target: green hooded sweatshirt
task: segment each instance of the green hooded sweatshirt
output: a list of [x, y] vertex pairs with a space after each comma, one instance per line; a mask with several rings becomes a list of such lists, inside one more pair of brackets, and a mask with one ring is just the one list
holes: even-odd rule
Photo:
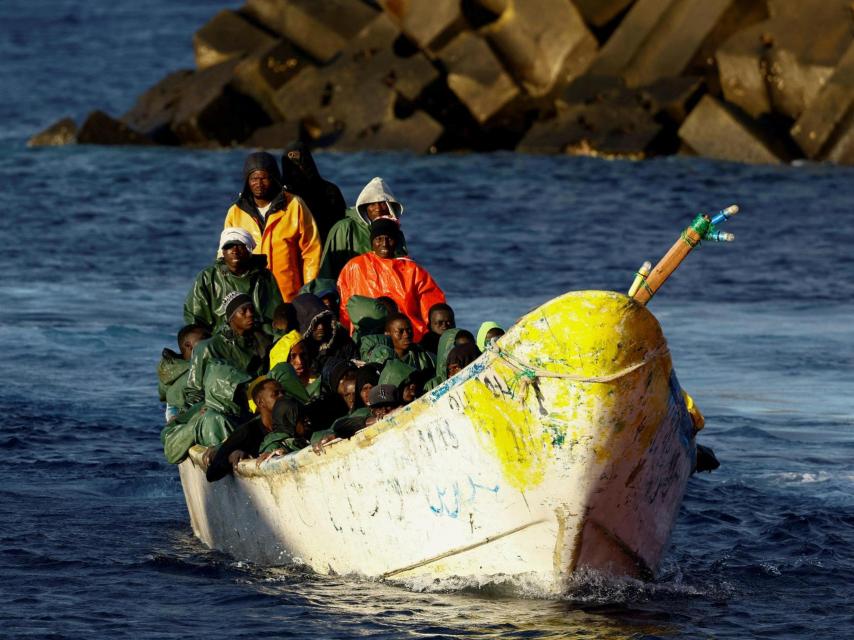
[[386, 306], [373, 298], [356, 294], [351, 296], [347, 303], [347, 311], [354, 329], [352, 339], [358, 346], [363, 336], [384, 334], [388, 310]]
[[229, 326], [225, 326], [212, 337], [197, 344], [193, 351], [186, 386], [184, 392], [184, 409], [205, 399], [204, 384], [206, 377], [206, 368], [209, 362], [217, 360], [230, 364], [240, 371], [246, 372], [252, 379], [267, 372], [269, 364], [268, 356], [272, 338], [268, 335], [259, 331], [242, 335], [235, 334]]
[[[404, 210], [403, 205], [397, 200], [381, 178], [375, 177], [367, 184], [358, 197], [355, 207], [348, 208], [344, 218], [333, 225], [325, 242], [318, 277], [337, 280], [342, 269], [350, 259], [371, 251], [370, 224], [367, 214], [367, 205], [376, 202], [386, 202], [392, 214], [399, 220]], [[396, 252], [397, 257], [408, 255], [405, 238], [401, 230], [400, 243]]]
[[208, 361], [205, 371], [204, 382], [205, 403], [197, 405], [166, 426], [161, 433], [161, 441], [164, 447], [164, 453], [168, 462], [176, 464], [185, 458], [190, 448], [196, 444], [209, 447], [218, 445], [226, 439], [230, 433], [246, 419], [244, 410], [236, 398], [239, 390], [252, 379], [249, 375], [227, 363], [217, 360]]
[[214, 264], [201, 271], [197, 276], [191, 289], [187, 294], [184, 305], [184, 320], [186, 324], [199, 324], [213, 332], [225, 326], [226, 322], [222, 300], [229, 292], [236, 291], [248, 294], [252, 299], [255, 309], [260, 315], [260, 323], [265, 332], [272, 334], [272, 319], [276, 308], [283, 302], [279, 288], [273, 275], [266, 267], [267, 261], [266, 255], [250, 255], [250, 267], [244, 275], [238, 276], [231, 273], [222, 258], [218, 258]]
[[190, 361], [183, 359], [179, 353], [167, 348], [163, 350], [161, 359], [158, 365], [158, 389], [160, 401], [174, 407], [180, 407], [184, 405], [183, 393], [189, 371]]
[[436, 364], [436, 376], [427, 382], [424, 387], [425, 392], [431, 390], [439, 386], [447, 380], [447, 361], [449, 353], [453, 349], [456, 336], [460, 329], [458, 328], [453, 328], [445, 331], [441, 336], [438, 344]]

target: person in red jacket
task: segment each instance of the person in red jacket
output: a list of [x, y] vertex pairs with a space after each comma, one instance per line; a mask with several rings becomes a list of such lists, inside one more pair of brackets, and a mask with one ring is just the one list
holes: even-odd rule
[[386, 295], [396, 303], [400, 311], [410, 319], [416, 343], [428, 331], [429, 309], [434, 305], [445, 301], [444, 293], [426, 269], [408, 257], [394, 257], [400, 237], [400, 230], [397, 222], [389, 218], [380, 218], [371, 223], [371, 252], [352, 258], [344, 267], [338, 279], [338, 287], [340, 295], [340, 322], [352, 331], [351, 323], [347, 310], [347, 302], [353, 294], [376, 298]]

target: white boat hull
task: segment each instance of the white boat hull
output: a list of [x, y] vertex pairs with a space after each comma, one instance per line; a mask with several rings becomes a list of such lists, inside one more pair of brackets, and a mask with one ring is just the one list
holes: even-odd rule
[[241, 559], [269, 565], [301, 563], [321, 573], [354, 574], [405, 581], [457, 577], [486, 581], [516, 576], [545, 595], [562, 593], [569, 575], [580, 568], [645, 577], [654, 573], [667, 544], [695, 458], [694, 432], [657, 322], [647, 309], [614, 292], [576, 292], [561, 297], [528, 314], [501, 339], [501, 353], [492, 350], [442, 386], [350, 439], [331, 444], [321, 456], [306, 450], [256, 466], [254, 461], [242, 462], [239, 473], [215, 483], [206, 482], [197, 447], [179, 468], [194, 532], [206, 544]]

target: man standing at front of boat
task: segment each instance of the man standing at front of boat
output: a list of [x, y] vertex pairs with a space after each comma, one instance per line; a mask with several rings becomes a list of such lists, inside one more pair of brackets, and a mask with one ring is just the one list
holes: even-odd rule
[[322, 249], [316, 223], [308, 207], [302, 199], [288, 192], [281, 182], [281, 176], [275, 158], [266, 152], [258, 152], [249, 155], [244, 164], [244, 187], [236, 203], [232, 205], [226, 216], [224, 227], [241, 227], [251, 234], [256, 244], [254, 252], [267, 255], [267, 268], [273, 273], [284, 301], [289, 302], [296, 296], [302, 286], [317, 277]]

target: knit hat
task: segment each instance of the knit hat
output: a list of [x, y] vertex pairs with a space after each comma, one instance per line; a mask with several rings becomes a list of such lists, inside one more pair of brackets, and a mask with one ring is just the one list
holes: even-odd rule
[[334, 394], [338, 392], [338, 387], [343, 377], [349, 372], [355, 370], [355, 366], [350, 361], [335, 357], [331, 357], [324, 363], [321, 375], [322, 381], [328, 388], [330, 392]]
[[393, 219], [389, 217], [380, 217], [372, 222], [370, 230], [370, 237], [372, 242], [376, 237], [386, 235], [399, 240], [400, 232], [399, 224]]
[[386, 406], [396, 406], [400, 404], [397, 394], [397, 390], [395, 386], [388, 384], [374, 386], [370, 391], [368, 401], [368, 407], [375, 408]]
[[244, 293], [237, 291], [231, 291], [223, 298], [222, 307], [224, 309], [226, 322], [228, 322], [237, 310], [246, 305], [253, 305], [253, 302], [250, 296]]
[[374, 363], [367, 363], [357, 370], [356, 383], [356, 390], [358, 394], [362, 389], [367, 383], [375, 387], [379, 382], [380, 373]]
[[256, 245], [256, 242], [249, 232], [240, 227], [228, 227], [223, 230], [220, 236], [219, 246], [220, 252], [229, 245], [236, 244], [243, 244], [249, 252], [253, 251]]

